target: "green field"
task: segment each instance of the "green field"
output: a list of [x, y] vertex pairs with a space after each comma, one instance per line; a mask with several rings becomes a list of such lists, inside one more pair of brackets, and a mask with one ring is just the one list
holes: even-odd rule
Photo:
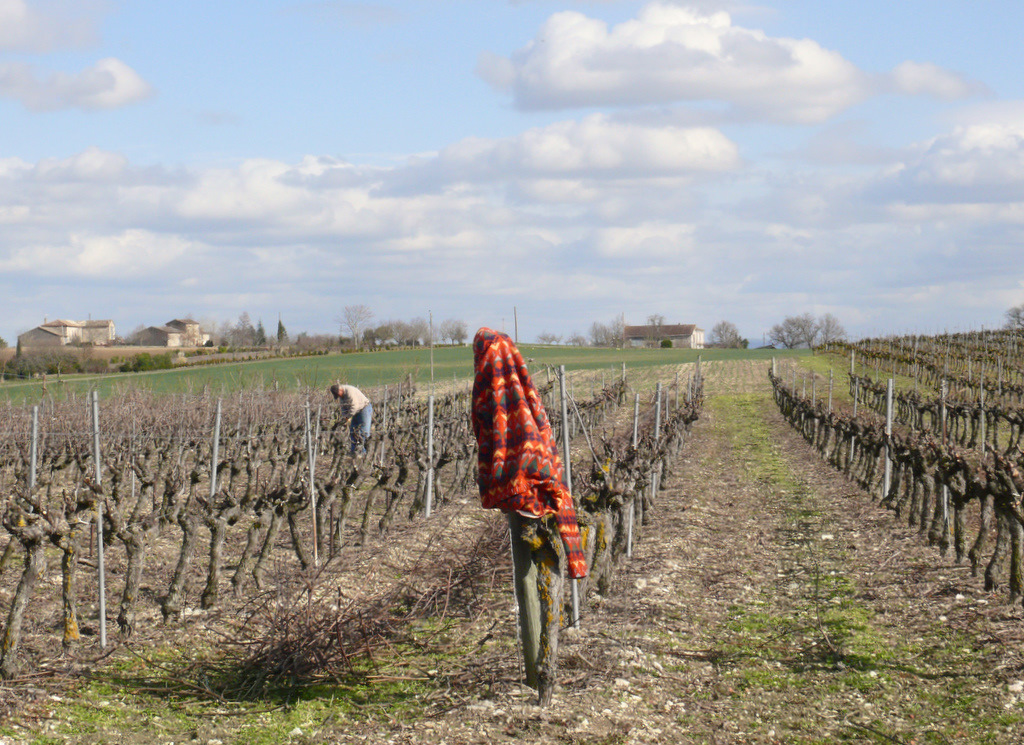
[[[49, 396], [59, 399], [69, 394], [84, 395], [95, 388], [102, 397], [115, 396], [129, 388], [145, 389], [160, 394], [177, 394], [209, 390], [215, 393], [227, 393], [245, 388], [295, 390], [326, 388], [336, 380], [367, 388], [396, 384], [410, 375], [421, 391], [430, 384], [431, 376], [431, 351], [427, 349], [351, 353], [230, 363], [139, 373], [121, 373], [106, 375], [68, 375], [47, 377], [45, 392], [41, 379], [0, 383], [0, 400], [29, 404]], [[700, 357], [704, 360], [765, 359], [808, 354], [807, 350], [631, 349], [521, 345], [521, 350], [533, 374], [539, 376], [546, 366], [565, 365], [567, 370], [599, 370], [620, 371], [623, 363], [630, 369], [695, 362]], [[469, 382], [473, 374], [473, 358], [471, 346], [436, 348], [433, 352], [433, 376], [438, 383]]]

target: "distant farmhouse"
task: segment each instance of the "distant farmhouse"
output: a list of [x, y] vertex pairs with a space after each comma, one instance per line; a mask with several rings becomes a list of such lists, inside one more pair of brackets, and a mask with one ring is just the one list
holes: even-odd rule
[[174, 319], [161, 326], [151, 326], [137, 333], [137, 343], [141, 346], [181, 347], [197, 347], [205, 345], [210, 339], [209, 334], [202, 332], [199, 322], [189, 319]]
[[642, 326], [624, 326], [624, 336], [626, 345], [632, 347], [659, 347], [663, 340], [669, 340], [672, 347], [681, 348], [704, 349], [704, 330], [693, 324], [664, 324], [656, 326], [651, 324]]
[[112, 344], [116, 335], [113, 320], [96, 320], [78, 321], [58, 319], [53, 321], [49, 321], [18, 336], [18, 343], [23, 347], [57, 347], [77, 344], [82, 345], [86, 344], [104, 346]]

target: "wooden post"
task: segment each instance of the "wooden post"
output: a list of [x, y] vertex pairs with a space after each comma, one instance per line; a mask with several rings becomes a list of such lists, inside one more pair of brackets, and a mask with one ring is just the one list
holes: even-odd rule
[[[101, 496], [97, 494], [96, 510], [97, 532], [97, 562], [98, 584], [98, 612], [99, 638], [101, 650], [106, 648], [106, 619], [105, 586], [104, 550], [103, 533], [103, 502]], [[96, 486], [100, 485], [101, 477], [98, 393], [95, 389], [92, 393], [92, 410], [95, 478]]]
[[387, 440], [388, 439], [384, 436], [387, 428], [387, 420], [388, 390], [388, 386], [385, 386], [383, 400], [381, 421], [378, 427], [378, 431], [381, 436], [380, 465], [383, 465]]
[[983, 363], [981, 367], [979, 386], [980, 400], [979, 411], [980, 423], [979, 421], [980, 433], [980, 452], [984, 455], [986, 443], [987, 435], [986, 429], [987, 425], [985, 408], [986, 398], [986, 391], [984, 386], [985, 370]]
[[38, 422], [39, 406], [33, 406], [32, 411], [31, 437], [30, 452], [30, 467], [28, 481], [28, 489], [30, 494], [35, 489], [36, 481], [36, 477], [38, 444]]
[[[632, 558], [633, 554], [633, 537], [635, 517], [635, 496], [631, 499], [627, 519], [627, 539], [626, 554], [627, 558]], [[635, 394], [633, 425], [631, 445], [634, 449], [638, 446], [638, 427], [640, 398], [639, 393]]]
[[317, 505], [315, 479], [315, 448], [311, 424], [311, 413], [309, 401], [305, 405], [305, 433], [306, 437], [310, 498], [310, 506], [312, 518], [312, 534], [313, 556], [314, 565], [318, 567], [318, 534]]
[[434, 443], [433, 439], [434, 421], [434, 396], [432, 392], [428, 397], [428, 470], [426, 475], [425, 494], [425, 516], [429, 518], [432, 512], [433, 480], [434, 472]]
[[[657, 452], [658, 444], [660, 436], [660, 431], [662, 407], [661, 401], [662, 397], [662, 383], [658, 382], [656, 388], [654, 442], [655, 452]], [[651, 474], [651, 498], [652, 502], [657, 498], [658, 482], [658, 471], [656, 465]]]
[[514, 575], [514, 585], [519, 617], [519, 634], [523, 652], [526, 684], [535, 689], [538, 687], [538, 664], [542, 626], [540, 601], [537, 583], [538, 573], [533, 560], [531, 548], [522, 540], [523, 517], [517, 511], [506, 512], [509, 523]]
[[[885, 433], [888, 438], [892, 433], [893, 411], [893, 399], [894, 379], [890, 377], [887, 381], [886, 396], [886, 416]], [[889, 444], [886, 441], [882, 498], [883, 499], [887, 496], [890, 488], [892, 471], [892, 464]]]
[[557, 655], [559, 638], [563, 581], [555, 551], [547, 543], [535, 551], [522, 539], [523, 527], [527, 519], [515, 512], [508, 513], [515, 572], [515, 584], [527, 684], [538, 690], [538, 704], [544, 707], [551, 702], [557, 675]]
[[[559, 365], [559, 375], [561, 394], [561, 416], [563, 423], [563, 478], [564, 484], [571, 496], [572, 490], [571, 465], [570, 457], [571, 453], [570, 430], [566, 425], [568, 424], [567, 393], [565, 379], [565, 365]], [[572, 618], [570, 624], [571, 628], [579, 628], [579, 606], [578, 581], [574, 578], [571, 582], [572, 612]]]
[[[947, 412], [946, 408], [947, 382], [944, 378], [940, 385], [940, 405], [941, 445], [945, 448], [947, 436]], [[949, 499], [948, 486], [944, 483], [942, 487], [941, 493], [943, 524], [943, 536], [948, 535], [949, 521]]]

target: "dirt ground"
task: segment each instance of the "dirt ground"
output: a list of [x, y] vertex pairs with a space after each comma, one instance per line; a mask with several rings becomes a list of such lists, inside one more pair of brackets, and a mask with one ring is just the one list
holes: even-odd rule
[[637, 545], [633, 561], [624, 564], [612, 594], [584, 610], [579, 631], [566, 633], [560, 655], [562, 683], [551, 708], [538, 709], [528, 689], [468, 690], [469, 700], [436, 720], [364, 733], [330, 733], [338, 742], [553, 743], [604, 743], [975, 742], [1016, 743], [1024, 741], [1024, 659], [1021, 652], [1024, 624], [1020, 607], [1008, 606], [1005, 591], [986, 595], [967, 567], [956, 566], [824, 463], [773, 409], [760, 366], [708, 370], [713, 396]]
[[[720, 363], [706, 367], [710, 398], [636, 542], [633, 560], [625, 561], [607, 598], [593, 597], [583, 607], [579, 630], [564, 630], [559, 655], [560, 680], [551, 707], [537, 708], [535, 693], [521, 684], [512, 593], [460, 632], [462, 654], [434, 668], [421, 708], [366, 712], [356, 717], [320, 710], [290, 719], [286, 735], [262, 741], [468, 745], [472, 743], [604, 744], [677, 743], [1018, 743], [1024, 741], [1024, 616], [1001, 589], [988, 594], [966, 566], [957, 566], [831, 468], [784, 422], [772, 405], [762, 364]], [[76, 735], [51, 693], [26, 716], [15, 712], [0, 729], [0, 742], [249, 742], [251, 738], [225, 712], [197, 717], [192, 727]], [[123, 707], [138, 706], [130, 696], [109, 696]]]

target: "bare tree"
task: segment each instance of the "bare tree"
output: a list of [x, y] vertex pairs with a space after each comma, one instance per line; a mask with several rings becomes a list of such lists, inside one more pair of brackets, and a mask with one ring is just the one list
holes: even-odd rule
[[447, 319], [440, 324], [438, 331], [438, 337], [443, 340], [446, 339], [453, 344], [461, 344], [467, 338], [468, 334], [467, 328], [465, 322], [455, 319]]
[[400, 344], [400, 334], [398, 333], [399, 323], [391, 318], [374, 327], [373, 332], [373, 336], [376, 343], [380, 345], [395, 345]]
[[359, 350], [362, 346], [362, 332], [374, 315], [373, 311], [366, 304], [345, 306], [340, 322], [341, 332], [348, 330], [354, 346]]
[[623, 314], [615, 317], [608, 327], [610, 333], [612, 338], [612, 346], [618, 348], [624, 347], [625, 342], [625, 322]]
[[427, 320], [421, 317], [417, 317], [409, 321], [407, 325], [408, 342], [409, 346], [415, 346], [419, 344], [426, 345], [430, 343], [430, 326]]
[[573, 346], [586, 346], [587, 342], [587, 338], [582, 334], [576, 331], [575, 331], [567, 338], [567, 343]]
[[411, 327], [409, 323], [403, 320], [395, 320], [388, 323], [392, 326], [393, 337], [399, 346], [414, 346], [416, 341], [415, 338], [415, 330]]
[[662, 314], [653, 314], [648, 316], [647, 321], [647, 333], [649, 342], [653, 345], [657, 344], [661, 337], [661, 329], [664, 324], [665, 318]]
[[711, 330], [709, 342], [713, 346], [725, 348], [743, 348], [745, 340], [741, 336], [736, 325], [724, 319], [713, 326]]
[[812, 314], [805, 313], [799, 316], [790, 316], [784, 319], [782, 323], [774, 325], [769, 332], [769, 338], [774, 344], [778, 344], [786, 348], [794, 348], [804, 345], [808, 347], [813, 347], [818, 335], [818, 323]]
[[818, 337], [818, 343], [825, 344], [846, 338], [846, 331], [836, 316], [830, 313], [826, 313], [819, 318], [817, 323]]
[[453, 343], [461, 345], [467, 341], [469, 336], [468, 328], [465, 322], [461, 320], [455, 322], [452, 328], [452, 339]]
[[231, 344], [231, 337], [233, 329], [233, 324], [229, 321], [221, 321], [216, 327], [214, 337], [219, 345], [227, 345]]
[[231, 329], [228, 336], [232, 345], [236, 347], [247, 347], [255, 345], [256, 335], [256, 331], [247, 312], [243, 311], [240, 315], [238, 320]]
[[590, 328], [589, 334], [591, 346], [599, 347], [618, 348], [622, 346], [624, 333], [624, 324], [622, 316], [616, 316], [609, 325], [598, 321], [595, 321]]
[[548, 332], [544, 332], [538, 335], [537, 339], [540, 344], [545, 344], [552, 345], [560, 343], [561, 339], [561, 336]]
[[1020, 305], [1008, 309], [1005, 313], [1006, 321], [1005, 328], [1009, 330], [1024, 330], [1024, 302]]

